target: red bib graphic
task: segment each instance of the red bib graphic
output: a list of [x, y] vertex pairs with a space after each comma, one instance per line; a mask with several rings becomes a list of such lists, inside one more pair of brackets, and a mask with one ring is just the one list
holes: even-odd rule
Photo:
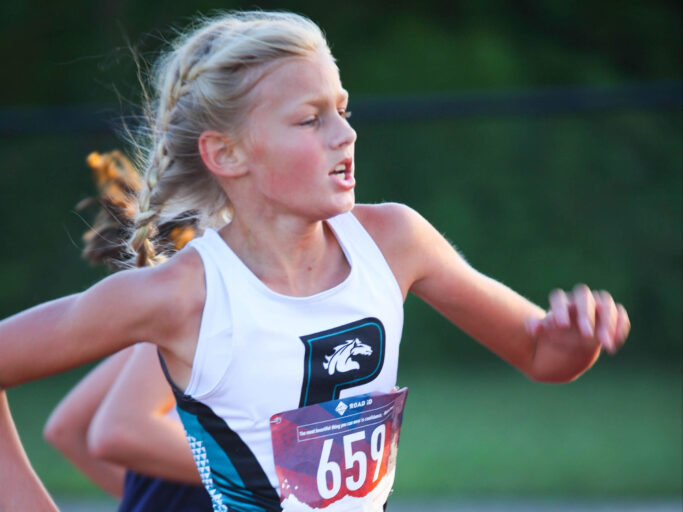
[[373, 512], [381, 510], [389, 495], [393, 484], [401, 423], [407, 388], [389, 393], [373, 393], [320, 403], [276, 414], [271, 417], [271, 431], [276, 471], [280, 484], [283, 511], [314, 511], [339, 512], [348, 510]]

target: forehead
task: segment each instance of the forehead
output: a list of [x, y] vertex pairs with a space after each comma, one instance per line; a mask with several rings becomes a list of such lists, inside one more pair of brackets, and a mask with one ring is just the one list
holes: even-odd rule
[[263, 107], [274, 108], [294, 108], [299, 105], [314, 102], [330, 101], [335, 103], [346, 98], [348, 94], [342, 87], [338, 69], [330, 54], [319, 52], [309, 57], [298, 57], [285, 60], [282, 64], [278, 65], [264, 77], [256, 87], [255, 104], [256, 110]]

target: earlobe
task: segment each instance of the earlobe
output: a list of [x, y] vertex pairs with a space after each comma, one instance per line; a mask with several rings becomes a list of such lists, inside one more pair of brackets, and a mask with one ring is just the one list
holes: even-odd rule
[[215, 175], [225, 177], [237, 177], [246, 173], [246, 167], [242, 152], [237, 144], [229, 138], [227, 134], [216, 131], [206, 130], [200, 136], [198, 142], [198, 146], [201, 158], [208, 169]]

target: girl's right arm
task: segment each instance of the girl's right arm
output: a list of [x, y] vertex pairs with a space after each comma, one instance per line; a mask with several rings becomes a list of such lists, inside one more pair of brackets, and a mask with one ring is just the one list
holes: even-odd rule
[[203, 291], [203, 282], [196, 283], [197, 275], [188, 271], [186, 264], [173, 262], [173, 258], [165, 264], [150, 268], [136, 269], [120, 272], [105, 279], [83, 292], [45, 303], [8, 318], [0, 322], [0, 387], [7, 387], [67, 370], [114, 353], [141, 340], [148, 340], [173, 352], [186, 350], [179, 345], [188, 341], [194, 333], [188, 329], [198, 330], [198, 320], [193, 321], [189, 317], [195, 314], [197, 308], [192, 306], [192, 289]]

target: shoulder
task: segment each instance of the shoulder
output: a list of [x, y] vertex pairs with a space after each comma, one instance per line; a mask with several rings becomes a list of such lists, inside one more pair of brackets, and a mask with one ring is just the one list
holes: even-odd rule
[[421, 260], [419, 252], [425, 247], [425, 235], [432, 226], [417, 212], [403, 203], [381, 203], [379, 204], [360, 204], [355, 206], [352, 212], [373, 239], [383, 254], [396, 278], [405, 296], [411, 285], [417, 277], [418, 269], [416, 263]]
[[156, 298], [155, 303], [175, 302], [185, 296], [190, 296], [194, 288], [203, 283], [204, 270], [201, 258], [195, 250], [187, 248], [179, 252], [161, 264], [150, 267], [137, 268], [119, 272], [106, 279], [120, 286], [131, 287], [146, 298]]
[[377, 204], [358, 204], [353, 210], [353, 214], [361, 223], [382, 250], [404, 249], [420, 244], [427, 231], [433, 230], [430, 224], [416, 211], [405, 204], [397, 203], [381, 203]]
[[386, 242], [398, 239], [404, 241], [409, 240], [411, 236], [415, 235], [421, 223], [426, 222], [420, 214], [405, 204], [389, 202], [390, 203], [366, 204], [359, 204], [354, 207], [353, 214], [361, 223], [374, 239], [381, 242]]
[[160, 311], [169, 323], [174, 326], [174, 332], [179, 327], [178, 323], [184, 323], [188, 320], [201, 315], [205, 300], [206, 291], [203, 262], [197, 251], [191, 248], [186, 248], [177, 253], [167, 261], [150, 269], [149, 278], [150, 286], [156, 290], [161, 307]]
[[201, 316], [205, 296], [205, 286], [203, 264], [199, 255], [195, 250], [187, 248], [181, 251], [165, 262], [156, 266], [125, 270], [112, 275], [90, 290], [95, 294], [108, 296], [109, 302], [130, 312], [129, 316], [136, 324], [130, 326], [138, 335], [137, 341], [145, 340], [164, 345], [175, 337], [179, 328], [194, 316]]
[[196, 250], [189, 248], [185, 248], [174, 255], [167, 261], [159, 265], [146, 269], [149, 272], [147, 278], [151, 284], [166, 292], [173, 292], [176, 299], [179, 295], [191, 297], [194, 290], [204, 288], [204, 269], [201, 257]]

